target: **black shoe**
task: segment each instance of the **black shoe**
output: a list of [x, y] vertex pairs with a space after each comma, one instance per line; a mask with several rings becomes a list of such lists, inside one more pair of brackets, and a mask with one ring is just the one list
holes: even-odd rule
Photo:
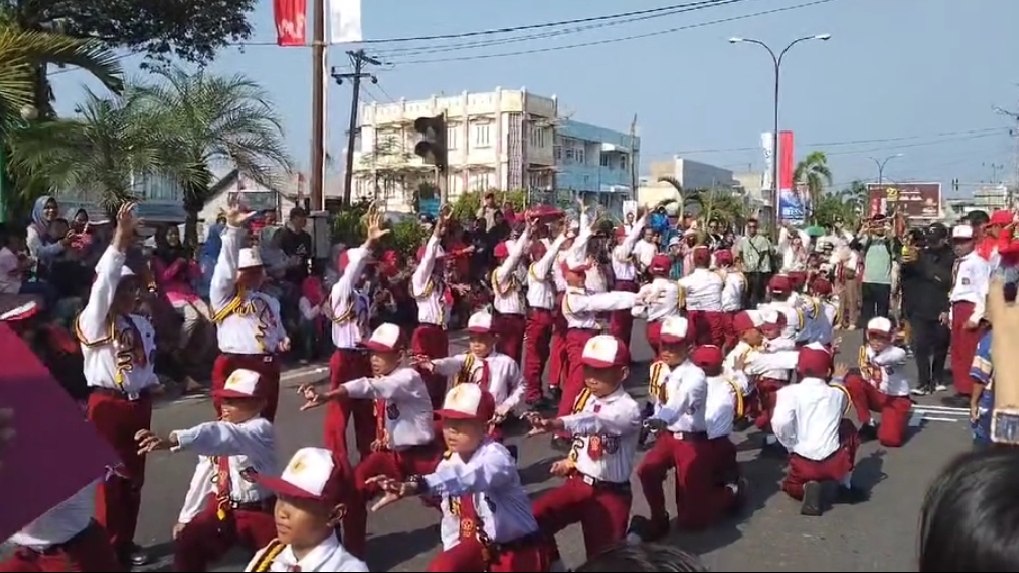
[[823, 492], [822, 483], [815, 481], [809, 481], [804, 485], [803, 492], [803, 496], [800, 513], [807, 516], [820, 516], [823, 512], [822, 504]]
[[858, 434], [861, 442], [868, 442], [877, 439], [878, 433], [878, 425], [871, 423], [863, 424], [858, 431]]
[[572, 445], [572, 440], [568, 438], [558, 436], [554, 436], [551, 438], [550, 447], [554, 450], [560, 452], [565, 453], [569, 451]]
[[134, 567], [141, 567], [150, 563], [150, 555], [140, 547], [133, 543], [120, 548], [117, 552], [119, 559], [126, 570], [130, 570]]
[[638, 515], [632, 517], [627, 533], [627, 539], [634, 542], [641, 542], [648, 543], [657, 541], [663, 538], [668, 534], [670, 517], [666, 514], [665, 518], [662, 522], [657, 523], [646, 517]]
[[836, 499], [839, 503], [854, 504], [869, 500], [869, 492], [855, 485], [845, 486], [840, 484], [838, 488]]

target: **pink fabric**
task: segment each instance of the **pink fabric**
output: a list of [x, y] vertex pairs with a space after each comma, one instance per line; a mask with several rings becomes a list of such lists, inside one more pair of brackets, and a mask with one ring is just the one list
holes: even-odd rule
[[158, 286], [172, 304], [179, 302], [191, 302], [200, 300], [200, 296], [196, 293], [191, 282], [202, 275], [198, 262], [186, 260], [182, 258], [176, 259], [172, 264], [168, 265], [158, 258], [153, 258], [152, 263], [153, 271]]

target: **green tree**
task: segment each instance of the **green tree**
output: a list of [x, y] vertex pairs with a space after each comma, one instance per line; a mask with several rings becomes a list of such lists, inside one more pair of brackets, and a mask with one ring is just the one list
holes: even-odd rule
[[53, 189], [77, 191], [96, 201], [109, 212], [136, 194], [136, 186], [148, 174], [165, 174], [180, 178], [193, 177], [190, 164], [168, 144], [163, 132], [164, 126], [148, 112], [135, 91], [129, 89], [122, 95], [105, 98], [89, 92], [77, 110], [78, 116], [68, 119], [50, 119], [33, 122], [11, 135], [11, 169], [19, 179], [45, 178]]
[[674, 187], [678, 197], [666, 202], [669, 203], [675, 202], [678, 206], [677, 215], [681, 221], [688, 211], [692, 210], [696, 211], [702, 207], [702, 203], [701, 190], [685, 190], [680, 182], [674, 177], [669, 176], [659, 178], [659, 182], [667, 183]]
[[209, 167], [218, 164], [229, 164], [258, 184], [270, 188], [277, 188], [281, 175], [291, 172], [291, 161], [287, 153], [281, 120], [266, 93], [257, 83], [241, 75], [221, 76], [201, 71], [190, 74], [180, 67], [160, 69], [157, 73], [157, 81], [142, 84], [137, 89], [137, 98], [147, 117], [154, 118], [164, 140], [163, 144], [188, 165], [188, 169], [175, 172], [184, 192], [184, 208], [187, 214], [184, 237], [194, 244], [197, 240], [198, 214], [208, 199], [209, 188], [214, 182]]
[[849, 205], [853, 212], [857, 214], [862, 214], [867, 210], [869, 199], [867, 186], [861, 180], [854, 180], [849, 187], [839, 191], [838, 195], [841, 200]]
[[793, 174], [795, 184], [805, 186], [808, 198], [812, 204], [820, 200], [825, 189], [833, 183], [832, 174], [828, 165], [826, 154], [820, 151], [813, 151], [807, 155], [805, 159], [797, 164]]
[[[481, 207], [483, 195], [488, 192], [462, 192], [451, 205], [453, 218], [462, 221], [472, 219], [476, 215], [479, 208]], [[521, 212], [526, 208], [527, 202], [527, 192], [522, 190], [501, 192], [503, 191], [490, 190], [495, 196], [497, 204], [501, 206], [505, 202], [510, 202], [515, 212]]]
[[823, 226], [832, 226], [836, 220], [842, 220], [845, 224], [847, 228], [854, 228], [859, 219], [858, 212], [853, 204], [845, 201], [840, 193], [836, 193], [828, 192], [823, 194], [814, 202], [811, 214], [814, 223]]
[[729, 190], [705, 190], [697, 193], [700, 200], [700, 207], [699, 218], [705, 222], [715, 219], [719, 220], [728, 225], [740, 226], [747, 216], [747, 206], [743, 198]]

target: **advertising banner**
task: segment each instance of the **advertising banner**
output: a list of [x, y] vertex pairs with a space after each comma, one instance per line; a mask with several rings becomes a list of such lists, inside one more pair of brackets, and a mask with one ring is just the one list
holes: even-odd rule
[[784, 130], [779, 132], [778, 145], [779, 209], [779, 219], [784, 222], [802, 223], [805, 219], [807, 207], [805, 197], [794, 183], [795, 158], [794, 135], [792, 131]]
[[941, 183], [898, 183], [872, 184], [867, 185], [869, 212], [871, 216], [881, 213], [888, 215], [897, 212], [902, 212], [909, 220], [919, 219], [934, 220], [940, 217], [941, 189]]
[[306, 33], [307, 29], [307, 0], [274, 0], [274, 18], [277, 31], [277, 44], [282, 47], [304, 47], [307, 43]]

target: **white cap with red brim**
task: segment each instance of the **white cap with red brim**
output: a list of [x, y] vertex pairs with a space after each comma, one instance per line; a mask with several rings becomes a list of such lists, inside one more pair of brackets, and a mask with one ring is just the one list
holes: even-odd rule
[[448, 392], [443, 403], [443, 407], [436, 412], [440, 417], [450, 419], [476, 420], [487, 422], [494, 417], [496, 408], [495, 399], [492, 393], [485, 391], [479, 384], [467, 383], [457, 385]]
[[588, 340], [584, 347], [581, 358], [582, 365], [594, 368], [609, 368], [629, 365], [631, 360], [628, 346], [621, 339], [608, 335], [598, 335]]
[[297, 451], [280, 477], [256, 475], [255, 480], [258, 484], [282, 496], [286, 497], [318, 501], [332, 505], [342, 502], [344, 488], [343, 479], [350, 479], [350, 476], [342, 475], [343, 469], [336, 461], [331, 451], [326, 449], [309, 447]]
[[952, 238], [955, 240], [970, 240], [974, 238], [974, 230], [971, 225], [963, 224], [953, 226], [952, 233]]
[[669, 344], [679, 344], [687, 341], [689, 332], [689, 323], [686, 318], [679, 316], [671, 316], [663, 320], [660, 332], [660, 338], [661, 342]]
[[488, 334], [494, 332], [494, 317], [490, 312], [480, 311], [470, 315], [467, 326], [467, 332], [475, 334]]
[[869, 320], [867, 324], [866, 331], [867, 333], [881, 336], [891, 336], [893, 329], [893, 324], [887, 317], [876, 317]]
[[255, 371], [247, 369], [237, 369], [232, 372], [225, 382], [222, 388], [215, 389], [212, 393], [215, 398], [250, 398], [261, 397], [259, 390], [259, 383], [261, 379], [261, 375]]
[[368, 340], [363, 343], [364, 347], [375, 352], [392, 352], [398, 350], [401, 345], [401, 338], [402, 334], [400, 329], [397, 325], [390, 323], [382, 323], [372, 333]]
[[39, 312], [40, 308], [39, 304], [35, 301], [30, 301], [4, 312], [0, 316], [0, 321], [11, 321], [11, 322], [23, 320], [31, 317], [35, 315]]
[[239, 250], [237, 268], [241, 270], [253, 268], [258, 268], [264, 265], [258, 250], [253, 248], [243, 248]]

